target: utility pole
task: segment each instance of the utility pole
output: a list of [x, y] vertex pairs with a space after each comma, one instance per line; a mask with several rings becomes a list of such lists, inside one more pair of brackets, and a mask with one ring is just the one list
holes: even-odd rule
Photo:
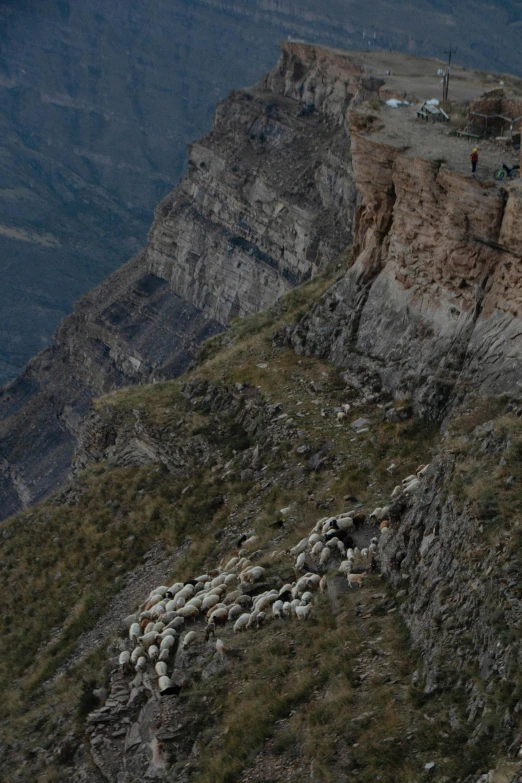
[[448, 99], [449, 89], [450, 71], [451, 65], [452, 55], [456, 53], [459, 49], [453, 47], [451, 43], [449, 49], [446, 49], [444, 53], [448, 55], [448, 64], [447, 69], [443, 83], [443, 100], [446, 102]]

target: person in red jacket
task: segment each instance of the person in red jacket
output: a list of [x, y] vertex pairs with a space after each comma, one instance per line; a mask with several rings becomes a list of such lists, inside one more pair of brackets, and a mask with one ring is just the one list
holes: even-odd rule
[[474, 148], [470, 156], [471, 165], [472, 173], [472, 177], [475, 177], [476, 171], [477, 166], [479, 157], [477, 148]]

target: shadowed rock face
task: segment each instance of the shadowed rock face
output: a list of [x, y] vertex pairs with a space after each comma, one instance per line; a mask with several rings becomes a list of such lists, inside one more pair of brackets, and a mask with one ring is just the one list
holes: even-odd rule
[[[191, 147], [187, 173], [176, 190], [158, 205], [146, 250], [81, 299], [74, 313], [62, 321], [49, 348], [33, 359], [21, 376], [3, 389], [0, 398], [0, 509], [3, 517], [43, 497], [67, 478], [79, 429], [93, 397], [130, 384], [151, 382], [179, 375], [194, 356], [194, 349], [201, 340], [223, 329], [231, 318], [265, 309], [291, 287], [324, 270], [350, 242], [355, 191], [351, 166], [350, 143], [343, 117], [350, 102], [358, 100], [358, 70], [349, 59], [287, 44], [275, 72], [257, 87], [232, 93], [218, 108], [211, 133]], [[333, 93], [317, 91], [314, 98], [304, 83], [317, 76], [318, 62], [326, 68]], [[292, 67], [292, 89], [287, 91], [284, 73]], [[298, 76], [295, 68], [299, 60], [303, 62]]]

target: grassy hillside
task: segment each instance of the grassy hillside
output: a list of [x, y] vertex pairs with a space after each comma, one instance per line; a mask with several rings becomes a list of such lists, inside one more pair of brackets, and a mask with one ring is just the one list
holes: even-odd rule
[[[0, 641], [2, 780], [70, 781], [85, 734], [85, 715], [100, 704], [92, 689], [107, 685], [118, 645], [119, 619], [132, 611], [148, 592], [139, 577], [145, 564], [158, 584], [165, 578], [185, 578], [211, 567], [233, 550], [240, 531], [253, 530], [260, 537], [260, 564], [266, 567], [269, 579], [292, 579], [291, 559], [270, 556], [296, 543], [320, 517], [360, 504], [368, 511], [386, 501], [399, 476], [407, 476], [442, 447], [438, 428], [411, 417], [392, 423], [384, 413], [396, 405], [380, 391], [358, 391], [337, 369], [318, 359], [300, 357], [273, 341], [273, 334], [302, 315], [333, 281], [325, 276], [295, 290], [270, 311], [233, 324], [231, 331], [205, 343], [199, 363], [182, 380], [127, 389], [97, 400], [95, 414], [100, 433], [114, 431], [120, 438], [56, 497], [2, 524], [0, 584], [4, 603]], [[492, 764], [494, 749], [466, 743], [473, 731], [456, 692], [444, 690], [428, 699], [411, 684], [418, 663], [399, 615], [401, 596], [375, 573], [360, 591], [319, 597], [311, 623], [274, 623], [236, 637], [226, 628], [223, 636], [229, 648], [228, 665], [211, 679], [195, 676], [176, 702], [191, 718], [185, 729], [198, 750], [174, 762], [172, 774], [183, 771], [195, 783], [281, 780], [281, 770], [297, 783], [312, 773], [314, 781], [456, 781]], [[138, 438], [154, 444], [161, 457], [146, 464], [129, 464], [125, 445]], [[472, 463], [460, 473], [459, 493], [488, 504]], [[354, 417], [367, 417], [369, 431], [359, 435], [336, 417], [335, 407], [350, 400]], [[445, 448], [467, 459], [462, 430], [455, 430]], [[482, 415], [479, 403], [466, 414], [474, 428]], [[185, 458], [174, 470], [166, 465], [183, 446]], [[502, 503], [502, 514], [517, 514], [514, 494], [510, 508]], [[424, 765], [436, 762], [436, 777]], [[387, 469], [392, 461], [397, 467], [394, 476]], [[170, 573], [160, 571], [168, 560]]]

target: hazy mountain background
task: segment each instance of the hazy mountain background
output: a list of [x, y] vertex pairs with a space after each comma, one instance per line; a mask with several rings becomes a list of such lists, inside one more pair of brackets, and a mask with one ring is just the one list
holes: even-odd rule
[[416, 0], [415, 5], [399, 0], [199, 0], [0, 0], [0, 383], [17, 374], [31, 355], [45, 347], [58, 321], [72, 309], [73, 301], [133, 254], [144, 243], [155, 204], [173, 187], [183, 170], [187, 144], [208, 129], [215, 104], [233, 88], [255, 82], [276, 61], [278, 40], [290, 36], [350, 48], [389, 47], [417, 54], [442, 56], [448, 44], [458, 45], [457, 61], [468, 66], [522, 74], [522, 2], [479, 3], [466, 0]]

